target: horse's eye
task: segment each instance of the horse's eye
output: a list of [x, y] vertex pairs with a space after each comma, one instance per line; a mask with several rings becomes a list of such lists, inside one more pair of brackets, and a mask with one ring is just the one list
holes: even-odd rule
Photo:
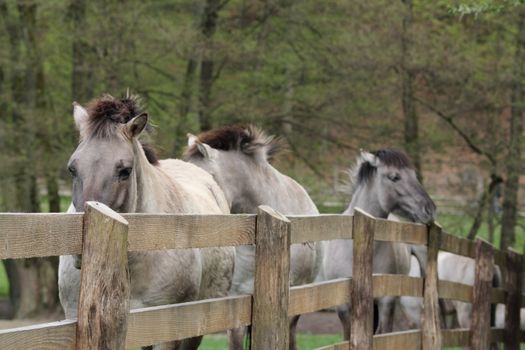
[[396, 174], [389, 174], [388, 176], [389, 180], [393, 181], [391, 182], [396, 182], [400, 180], [401, 178], [399, 174], [395, 173]]
[[76, 177], [77, 175], [77, 171], [75, 167], [71, 166], [70, 167], [69, 165], [68, 170], [70, 173], [72, 177]]
[[131, 167], [127, 167], [119, 170], [118, 175], [120, 180], [127, 180], [131, 174], [132, 169]]

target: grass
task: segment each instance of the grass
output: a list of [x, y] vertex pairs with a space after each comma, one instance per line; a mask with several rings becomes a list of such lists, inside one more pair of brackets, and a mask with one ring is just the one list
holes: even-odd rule
[[[342, 336], [338, 335], [322, 335], [302, 334], [298, 334], [298, 348], [302, 350], [309, 350], [328, 345], [336, 343], [342, 341]], [[226, 335], [210, 335], [205, 337], [200, 348], [198, 349], [207, 350], [224, 350], [228, 349], [228, 341]]]
[[3, 263], [1, 263], [0, 266], [0, 298], [7, 298], [9, 295], [9, 285], [6, 272]]

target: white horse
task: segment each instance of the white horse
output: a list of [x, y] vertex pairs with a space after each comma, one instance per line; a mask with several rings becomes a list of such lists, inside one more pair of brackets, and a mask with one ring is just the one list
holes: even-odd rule
[[[119, 99], [107, 95], [90, 103], [87, 110], [76, 104], [74, 108], [74, 119], [80, 134], [80, 143], [70, 159], [68, 166], [73, 178], [72, 198], [75, 211], [83, 211], [84, 203], [91, 200], [102, 202], [118, 212], [221, 214], [229, 213], [229, 208], [223, 193], [210, 174], [191, 164], [178, 160], [168, 159], [159, 161], [150, 147], [141, 144], [138, 138], [148, 124], [148, 115], [141, 112], [135, 98], [127, 97]], [[234, 248], [210, 248], [140, 252], [128, 253], [131, 287], [130, 308], [136, 308], [183, 302], [206, 298], [226, 296], [231, 285], [235, 255]], [[76, 318], [80, 278], [78, 259], [72, 256], [61, 256], [59, 267], [59, 285], [60, 299], [67, 318]], [[175, 348], [196, 349], [200, 343], [202, 336], [170, 344]]]
[[[279, 141], [252, 126], [242, 127], [232, 126], [210, 130], [196, 137], [190, 136], [186, 159], [209, 172], [222, 188], [231, 207], [232, 213], [256, 213], [259, 205], [267, 205], [286, 215], [315, 215], [319, 213], [315, 205], [303, 187], [289, 177], [281, 173], [268, 162], [280, 149]], [[321, 261], [321, 249], [319, 244], [292, 244], [290, 254], [290, 284], [294, 286], [313, 282], [318, 272]], [[253, 246], [242, 246], [237, 248], [236, 262], [231, 294], [252, 294], [254, 286], [254, 257], [255, 251]], [[230, 337], [230, 349], [242, 349], [242, 330], [235, 330]], [[299, 316], [295, 316], [291, 321], [290, 349], [296, 349], [295, 330]]]
[[[381, 150], [373, 153], [362, 152], [352, 173], [353, 193], [351, 202], [344, 214], [353, 215], [355, 208], [360, 208], [378, 218], [387, 218], [391, 212], [416, 222], [427, 223], [434, 219], [436, 210], [434, 203], [418, 181], [414, 170], [408, 158], [402, 152], [391, 150]], [[387, 242], [374, 242], [374, 258], [373, 273], [408, 274], [410, 269], [410, 259], [412, 248], [404, 244], [395, 244]], [[351, 240], [335, 240], [326, 243], [322, 268], [322, 275], [325, 280], [352, 276], [353, 245]], [[392, 332], [394, 311], [395, 297], [383, 297], [378, 300], [379, 314], [379, 320], [378, 333]], [[337, 307], [338, 314], [343, 324], [345, 340], [350, 338], [350, 304]]]

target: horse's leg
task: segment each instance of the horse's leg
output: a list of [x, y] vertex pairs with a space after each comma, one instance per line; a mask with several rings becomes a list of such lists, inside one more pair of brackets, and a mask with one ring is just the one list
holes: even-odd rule
[[244, 331], [245, 327], [242, 327], [234, 329], [228, 330], [229, 344], [229, 350], [243, 350], [243, 345]]
[[350, 304], [345, 304], [347, 305], [341, 305], [336, 308], [338, 316], [342, 324], [344, 335], [344, 340], [350, 340], [350, 328], [351, 324], [350, 315], [350, 308], [351, 308]]
[[171, 342], [167, 342], [151, 346], [141, 348], [144, 350], [178, 350], [180, 349], [179, 344], [180, 346], [180, 342], [178, 341], [173, 341]]
[[378, 300], [379, 321], [379, 325], [376, 333], [380, 334], [392, 332], [393, 324], [394, 308], [396, 297], [392, 297], [383, 297]]
[[296, 341], [296, 330], [300, 315], [296, 315], [291, 318], [290, 323], [290, 330], [289, 345], [289, 349], [292, 350], [296, 350], [298, 349]]
[[178, 349], [179, 350], [197, 350], [200, 345], [202, 341], [203, 337], [204, 336], [198, 336], [196, 337], [188, 338], [183, 340], [180, 345]]

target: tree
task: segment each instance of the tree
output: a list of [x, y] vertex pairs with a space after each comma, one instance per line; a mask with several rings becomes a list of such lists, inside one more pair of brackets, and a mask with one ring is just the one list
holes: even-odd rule
[[522, 172], [522, 167], [521, 150], [523, 142], [523, 120], [525, 109], [525, 5], [519, 9], [517, 24], [517, 28], [514, 64], [514, 78], [512, 84], [511, 101], [510, 134], [506, 161], [507, 169], [506, 180], [504, 184], [504, 193], [503, 210], [501, 230], [501, 248], [504, 249], [513, 245], [515, 241], [515, 233], [517, 221], [518, 205], [519, 177]]

